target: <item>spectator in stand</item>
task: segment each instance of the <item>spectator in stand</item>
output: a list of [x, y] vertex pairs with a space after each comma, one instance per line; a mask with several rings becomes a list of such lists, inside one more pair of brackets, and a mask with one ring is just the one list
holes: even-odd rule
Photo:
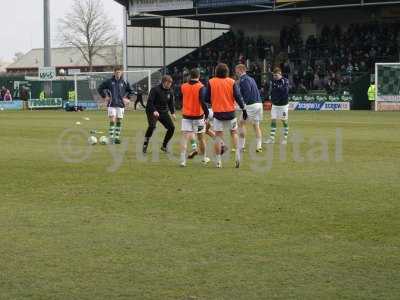
[[20, 94], [19, 96], [22, 101], [28, 101], [29, 99], [29, 95], [30, 91], [29, 87], [25, 86], [22, 86], [20, 90]]
[[5, 93], [6, 95], [7, 88], [4, 86], [3, 85], [0, 91], [0, 100], [3, 101], [4, 99]]
[[238, 60], [239, 64], [246, 64], [246, 60], [243, 54], [240, 54], [239, 57], [239, 62]]
[[10, 90], [7, 89], [5, 92], [5, 94], [3, 98], [4, 101], [12, 101], [12, 96]]
[[251, 67], [250, 71], [249, 73], [251, 74], [255, 81], [258, 87], [262, 86], [261, 85], [262, 72], [261, 67], [257, 64], [253, 64]]
[[286, 60], [282, 65], [281, 67], [283, 72], [283, 76], [287, 78], [289, 78], [289, 74], [291, 73], [290, 65], [290, 61], [288, 60]]
[[300, 82], [300, 83], [297, 88], [296, 93], [301, 94], [307, 94], [307, 90], [304, 84], [302, 83], [304, 82]]
[[305, 80], [306, 86], [308, 90], [312, 90], [313, 89], [314, 79], [314, 74], [313, 69], [309, 66], [305, 75]]

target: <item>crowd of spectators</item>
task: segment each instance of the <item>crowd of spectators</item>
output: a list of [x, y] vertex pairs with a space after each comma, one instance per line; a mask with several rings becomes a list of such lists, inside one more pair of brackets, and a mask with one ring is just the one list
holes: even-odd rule
[[251, 37], [247, 37], [241, 32], [236, 32], [231, 31], [226, 33], [220, 38], [208, 45], [200, 48], [187, 56], [168, 71], [172, 76], [176, 82], [186, 81], [190, 69], [196, 67], [200, 69], [202, 78], [206, 80], [213, 75], [213, 71], [218, 62], [226, 62], [232, 71], [237, 63], [245, 64], [249, 61], [253, 61], [252, 70], [256, 73], [259, 78], [259, 83], [261, 86], [261, 77], [262, 69], [261, 64], [254, 62], [260, 62], [265, 59], [272, 61], [274, 54], [274, 47], [272, 43], [261, 36], [255, 38]]
[[340, 26], [324, 27], [318, 36], [311, 35], [303, 42], [299, 26], [284, 27], [281, 31], [279, 45], [275, 45], [263, 36], [247, 37], [241, 32], [228, 32], [215, 41], [199, 49], [187, 56], [167, 71], [172, 75], [177, 86], [187, 80], [190, 68], [196, 67], [200, 69], [202, 78], [206, 81], [213, 75], [213, 71], [218, 62], [226, 62], [232, 71], [236, 64], [241, 63], [249, 65], [249, 72], [255, 79], [260, 89], [267, 89], [266, 84], [268, 83], [273, 66], [279, 65], [283, 71], [285, 77], [290, 79], [292, 93], [307, 93], [313, 90], [322, 90], [329, 94], [342, 93], [357, 76], [373, 71], [374, 63], [378, 61], [397, 61], [399, 57], [399, 34], [400, 24], [374, 23], [354, 24], [343, 30]]
[[288, 58], [284, 63], [283, 69], [285, 73], [291, 80], [293, 87], [299, 92], [307, 90], [325, 90], [329, 93], [333, 93], [337, 90], [349, 85], [356, 75], [374, 72], [374, 65], [376, 61], [397, 61], [399, 57], [398, 41], [400, 24], [370, 23], [366, 24], [352, 24], [344, 31], [338, 26], [331, 28], [327, 26], [323, 28], [319, 36], [310, 35], [304, 44], [300, 38], [299, 32], [296, 26], [282, 29], [280, 44], [287, 52]]

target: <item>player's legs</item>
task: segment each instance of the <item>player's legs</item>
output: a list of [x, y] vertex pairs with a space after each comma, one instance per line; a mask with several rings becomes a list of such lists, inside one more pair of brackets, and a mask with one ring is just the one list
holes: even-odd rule
[[137, 105], [140, 104], [143, 108], [147, 108], [146, 107], [143, 102], [143, 98], [142, 97], [138, 97], [137, 95], [135, 102], [134, 103], [134, 109], [137, 110]]
[[[210, 121], [206, 123], [206, 134], [212, 138], [214, 141], [216, 137], [215, 131], [212, 128], [212, 126], [211, 121]], [[222, 155], [227, 151], [227, 147], [222, 139], [221, 151], [221, 155]]]
[[140, 101], [139, 101], [143, 108], [146, 109], [146, 106], [143, 101], [143, 98], [141, 98]]
[[255, 132], [256, 140], [256, 152], [262, 152], [262, 133], [260, 127], [260, 123], [263, 119], [263, 107], [262, 103], [257, 103], [252, 105], [252, 107], [251, 112], [249, 116]]
[[111, 107], [108, 108], [109, 126], [109, 138], [111, 143], [113, 143], [115, 137], [115, 133], [117, 117], [117, 113], [116, 108], [112, 107]]
[[[211, 128], [213, 127], [214, 113], [212, 109], [210, 107], [208, 110], [208, 121], [206, 124], [206, 134], [214, 140], [215, 140], [215, 133], [213, 129]], [[227, 147], [226, 146], [224, 143], [224, 141], [222, 141], [221, 156], [225, 152]]]
[[[191, 121], [193, 125], [193, 130], [196, 134], [197, 135], [193, 137], [191, 141], [192, 147], [192, 151], [187, 158], [191, 159], [193, 158], [200, 153], [201, 154], [203, 154], [203, 162], [206, 161], [208, 162], [208, 157], [206, 160], [205, 153], [205, 140], [204, 135], [206, 132], [207, 125], [204, 119], [199, 119]], [[199, 142], [199, 149], [196, 142], [196, 136]]]
[[148, 127], [146, 131], [145, 136], [143, 147], [143, 153], [146, 153], [150, 139], [153, 134], [153, 133], [156, 128], [157, 118], [155, 118], [153, 114], [148, 112], [147, 113]]
[[210, 122], [207, 122], [206, 125], [206, 134], [212, 138], [215, 138], [215, 133], [211, 128], [212, 126]]
[[115, 129], [115, 137], [114, 141], [116, 144], [120, 144], [120, 140], [121, 128], [122, 122], [124, 115], [124, 108], [117, 108], [116, 124]]
[[267, 144], [273, 144], [275, 143], [276, 129], [276, 119], [271, 119], [271, 123], [270, 134], [269, 138], [264, 142]]
[[204, 131], [197, 134], [197, 135], [199, 143], [199, 147], [200, 153], [202, 156], [202, 161], [205, 165], [206, 164], [211, 160], [207, 157], [206, 144], [206, 136]]
[[258, 152], [262, 152], [262, 132], [260, 127], [260, 123], [259, 121], [255, 121], [253, 124], [254, 132], [255, 130], [256, 140], [256, 151]]
[[235, 154], [235, 164], [236, 168], [238, 168], [240, 164], [241, 158], [241, 148], [239, 148], [239, 139], [238, 130], [236, 129], [232, 130], [231, 129], [231, 133], [232, 147], [234, 149], [236, 149]]
[[235, 119], [229, 121], [230, 123], [230, 129], [232, 140], [232, 147], [238, 150], [239, 145], [238, 140], [239, 140], [238, 133], [238, 123], [236, 118], [233, 118]]
[[187, 144], [188, 140], [192, 139], [194, 135], [193, 132], [187, 131], [183, 131], [182, 134], [181, 146], [180, 165], [183, 167], [187, 166], [186, 165], [186, 160]]
[[114, 116], [109, 118], [110, 123], [109, 126], [109, 138], [113, 141], [115, 136], [116, 120], [118, 119]]
[[175, 130], [175, 126], [169, 114], [167, 113], [161, 113], [159, 119], [160, 123], [167, 129], [167, 131], [164, 138], [161, 150], [165, 152], [167, 152], [167, 147], [169, 142], [173, 136]]
[[120, 144], [120, 138], [122, 119], [118, 118], [117, 118], [115, 124], [114, 143], [116, 144]]
[[284, 135], [282, 140], [282, 144], [287, 144], [288, 135], [289, 131], [289, 128], [288, 119], [283, 119], [281, 120], [284, 128]]
[[271, 123], [270, 134], [269, 138], [264, 142], [267, 144], [273, 144], [275, 143], [276, 129], [276, 120], [279, 116], [279, 108], [273, 105], [272, 104], [271, 115]]
[[223, 142], [224, 131], [215, 131], [214, 148], [214, 150], [216, 158], [216, 164], [217, 168], [221, 168], [222, 166], [221, 149]]
[[[190, 139], [191, 143], [195, 139], [194, 135], [195, 125], [193, 120], [183, 118], [181, 122], [182, 137], [181, 144], [181, 154], [180, 165], [184, 167], [185, 165], [186, 167], [186, 161], [187, 143]], [[190, 158], [192, 157], [187, 157]]]
[[193, 159], [198, 153], [197, 142], [195, 137], [194, 134], [190, 141], [191, 145], [191, 149], [192, 149], [189, 155], [188, 156], [189, 159]]
[[246, 141], [245, 137], [246, 133], [246, 121], [242, 119], [242, 120], [239, 121], [239, 126], [238, 130], [239, 132], [238, 143], [238, 147], [240, 151], [244, 151], [245, 149], [245, 145]]
[[289, 132], [288, 115], [288, 105], [287, 105], [282, 108], [281, 119], [284, 129], [283, 139], [282, 139], [281, 143], [283, 144], [287, 144], [287, 141]]
[[229, 122], [231, 136], [232, 146], [233, 149], [236, 149], [235, 158], [235, 164], [236, 168], [239, 168], [241, 157], [241, 152], [239, 146], [238, 123], [236, 118], [226, 122]]
[[206, 134], [210, 136], [210, 137], [214, 139], [216, 135], [215, 136], [215, 132], [211, 129], [212, 127], [212, 123], [214, 119], [213, 114], [213, 113], [212, 109], [209, 109], [209, 114], [208, 119], [206, 123]]
[[214, 119], [214, 130], [215, 134], [214, 145], [214, 150], [216, 158], [216, 164], [217, 168], [221, 168], [222, 166], [222, 161], [221, 157], [222, 155], [221, 151], [222, 149], [222, 145], [224, 144], [223, 140], [224, 136], [224, 131], [226, 124], [227, 121], [222, 120]]
[[200, 154], [204, 155], [205, 157], [206, 153], [206, 140], [204, 134], [205, 133], [198, 133], [197, 136], [199, 143], [199, 150]]

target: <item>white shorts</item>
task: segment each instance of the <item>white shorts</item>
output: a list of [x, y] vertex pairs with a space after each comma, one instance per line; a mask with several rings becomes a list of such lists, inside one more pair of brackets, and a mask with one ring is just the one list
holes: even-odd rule
[[205, 133], [206, 129], [205, 120], [203, 119], [182, 119], [182, 129], [180, 129], [184, 132], [203, 133]]
[[[246, 109], [248, 116], [248, 117], [246, 121], [248, 121], [254, 124], [256, 124], [260, 123], [263, 119], [263, 104], [261, 103], [253, 103], [255, 104], [248, 105], [247, 104]], [[241, 115], [241, 119], [242, 121], [242, 117]]]
[[114, 107], [108, 107], [108, 116], [111, 117], [115, 117], [119, 119], [123, 119], [124, 115], [124, 108]]
[[215, 118], [213, 123], [213, 127], [214, 131], [218, 131], [219, 132], [227, 130], [231, 131], [236, 130], [237, 130], [238, 126], [237, 118], [235, 118], [231, 120], [219, 120]]
[[288, 113], [289, 105], [280, 106], [272, 105], [271, 114], [271, 118], [273, 119], [288, 120]]

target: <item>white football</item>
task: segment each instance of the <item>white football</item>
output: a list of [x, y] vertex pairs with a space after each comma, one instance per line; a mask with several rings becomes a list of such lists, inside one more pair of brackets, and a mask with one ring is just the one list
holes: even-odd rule
[[99, 142], [100, 144], [105, 145], [109, 144], [109, 138], [106, 136], [101, 136], [99, 140]]
[[96, 137], [94, 136], [90, 136], [88, 139], [88, 143], [91, 145], [93, 145], [97, 144], [98, 141]]

